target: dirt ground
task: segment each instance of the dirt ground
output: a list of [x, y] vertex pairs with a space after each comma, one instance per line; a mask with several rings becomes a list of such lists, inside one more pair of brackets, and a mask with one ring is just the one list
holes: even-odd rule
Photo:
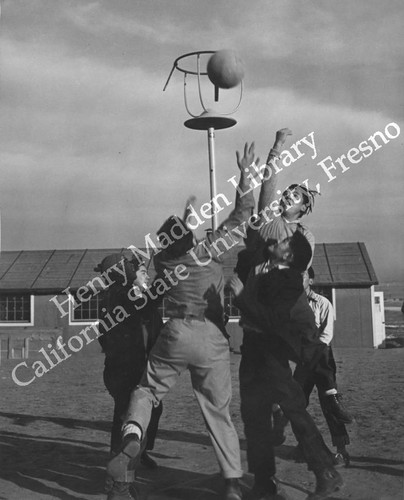
[[[27, 387], [18, 387], [11, 379], [11, 370], [19, 360], [3, 360], [0, 369], [1, 390], [0, 415], [0, 500], [75, 500], [79, 499], [98, 500], [105, 499], [104, 486], [104, 470], [108, 457], [109, 424], [112, 413], [112, 400], [103, 387], [102, 379], [103, 357], [96, 343], [62, 363]], [[340, 469], [346, 484], [345, 489], [329, 498], [357, 500], [398, 500], [403, 498], [403, 417], [404, 413], [403, 388], [404, 348], [378, 349], [336, 349], [339, 385], [347, 405], [355, 415], [355, 423], [349, 426], [351, 442], [349, 449], [352, 460], [351, 467]], [[190, 387], [189, 377], [185, 374], [164, 401], [164, 411], [155, 448], [151, 455], [160, 463], [157, 471], [139, 470], [139, 483], [142, 499], [220, 500], [221, 484], [214, 455]], [[290, 457], [295, 441], [289, 428], [287, 440], [277, 451], [278, 477], [290, 499], [303, 500], [314, 487], [313, 477], [304, 464], [296, 464]], [[240, 356], [233, 352], [232, 363], [234, 395], [231, 411], [241, 439], [243, 463], [246, 469], [242, 424], [240, 420], [237, 372]], [[329, 436], [317, 402], [317, 396], [313, 394], [310, 409], [326, 440], [330, 444]], [[245, 490], [251, 485], [251, 477], [247, 473], [244, 480]]]

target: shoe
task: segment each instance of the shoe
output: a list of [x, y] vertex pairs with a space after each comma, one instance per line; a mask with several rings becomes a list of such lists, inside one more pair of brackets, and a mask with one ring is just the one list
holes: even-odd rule
[[349, 467], [350, 463], [350, 457], [347, 451], [346, 450], [344, 451], [340, 451], [335, 454], [333, 458], [334, 463], [334, 467], [343, 467], [341, 466]]
[[284, 491], [282, 491], [275, 477], [273, 477], [261, 484], [256, 482], [249, 496], [248, 500], [286, 500], [286, 496]]
[[119, 453], [110, 460], [107, 465], [106, 472], [114, 481], [123, 482], [126, 480], [126, 475], [128, 468], [129, 462], [139, 455], [141, 448], [141, 444], [139, 438], [136, 434], [128, 434], [123, 439], [122, 445]]
[[348, 424], [353, 423], [353, 418], [344, 406], [342, 402], [342, 395], [338, 393], [337, 394], [329, 395], [324, 396], [324, 404], [325, 410], [331, 414], [335, 419], [341, 423]]
[[133, 487], [132, 483], [122, 482], [115, 481], [112, 488], [107, 497], [107, 500], [138, 500], [139, 498], [137, 492]]
[[316, 489], [314, 493], [309, 494], [306, 500], [323, 500], [330, 496], [333, 493], [341, 489], [343, 482], [342, 478], [337, 471], [333, 468], [329, 468], [316, 473]]
[[226, 500], [242, 500], [242, 494], [239, 482], [240, 481], [236, 478], [225, 479], [225, 491], [223, 499]]
[[279, 446], [283, 444], [286, 439], [285, 429], [289, 421], [285, 416], [282, 410], [279, 408], [273, 412], [273, 425], [272, 436], [273, 446]]
[[141, 453], [140, 463], [145, 467], [150, 469], [154, 469], [158, 468], [158, 466], [157, 462], [150, 457], [146, 451], [143, 451], [142, 455]]

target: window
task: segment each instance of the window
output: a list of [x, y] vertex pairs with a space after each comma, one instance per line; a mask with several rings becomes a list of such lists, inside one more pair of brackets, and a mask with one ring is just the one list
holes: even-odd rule
[[90, 323], [98, 320], [101, 306], [102, 295], [103, 294], [99, 293], [86, 302], [79, 302], [74, 295], [74, 299], [80, 304], [74, 309], [73, 304], [74, 303], [70, 302], [71, 312], [71, 322], [79, 322]]
[[26, 294], [10, 294], [8, 295], [0, 295], [0, 322], [9, 324], [11, 323], [28, 325], [33, 324], [33, 297]]

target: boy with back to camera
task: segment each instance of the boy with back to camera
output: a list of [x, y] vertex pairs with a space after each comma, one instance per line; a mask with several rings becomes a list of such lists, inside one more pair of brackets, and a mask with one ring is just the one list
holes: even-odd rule
[[[177, 217], [169, 217], [157, 233], [161, 236], [169, 233], [174, 226], [181, 227], [182, 235], [156, 255], [154, 261], [158, 279], [164, 279], [165, 271], [182, 270], [184, 278], [167, 291], [167, 314], [169, 318], [152, 350], [140, 384], [132, 394], [123, 428], [123, 443], [120, 453], [109, 462], [106, 470], [118, 482], [125, 481], [126, 473], [129, 462], [140, 454], [151, 411], [175, 384], [179, 375], [186, 370], [190, 372], [193, 389], [206, 424], [224, 481], [224, 500], [241, 500], [242, 496], [239, 480], [242, 474], [238, 436], [231, 419], [229, 408], [232, 393], [229, 344], [224, 331], [224, 318], [223, 297], [224, 283], [222, 253], [214, 248], [215, 241], [232, 229], [247, 221], [254, 206], [253, 193], [248, 193], [249, 181], [247, 177], [248, 168], [255, 159], [254, 146], [245, 145], [243, 157], [237, 153], [237, 163], [240, 170], [240, 191], [247, 194], [241, 197], [238, 190], [234, 210], [218, 229], [195, 245], [193, 232], [186, 228], [186, 223]], [[109, 500], [125, 500], [131, 497], [116, 496]]]

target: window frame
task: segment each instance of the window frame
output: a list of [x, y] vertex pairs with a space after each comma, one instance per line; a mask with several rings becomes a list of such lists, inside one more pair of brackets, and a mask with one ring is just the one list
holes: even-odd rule
[[0, 320], [0, 327], [17, 327], [34, 326], [34, 315], [35, 309], [34, 307], [35, 303], [34, 299], [34, 295], [25, 293], [1, 293], [0, 297], [19, 296], [27, 296], [30, 298], [29, 302], [29, 306], [30, 320], [28, 321], [22, 320], [24, 321], [15, 321], [17, 320], [8, 321]]
[[[99, 321], [98, 313], [97, 318], [85, 320], [86, 319], [75, 319], [74, 316], [75, 311], [81, 306], [75, 307], [73, 307], [73, 303], [76, 301], [74, 293], [69, 293], [69, 326], [76, 326], [97, 324]], [[97, 302], [97, 310], [99, 314], [100, 309], [99, 309], [102, 296], [100, 291], [88, 301], [80, 303], [82, 307], [83, 306], [95, 299]]]

